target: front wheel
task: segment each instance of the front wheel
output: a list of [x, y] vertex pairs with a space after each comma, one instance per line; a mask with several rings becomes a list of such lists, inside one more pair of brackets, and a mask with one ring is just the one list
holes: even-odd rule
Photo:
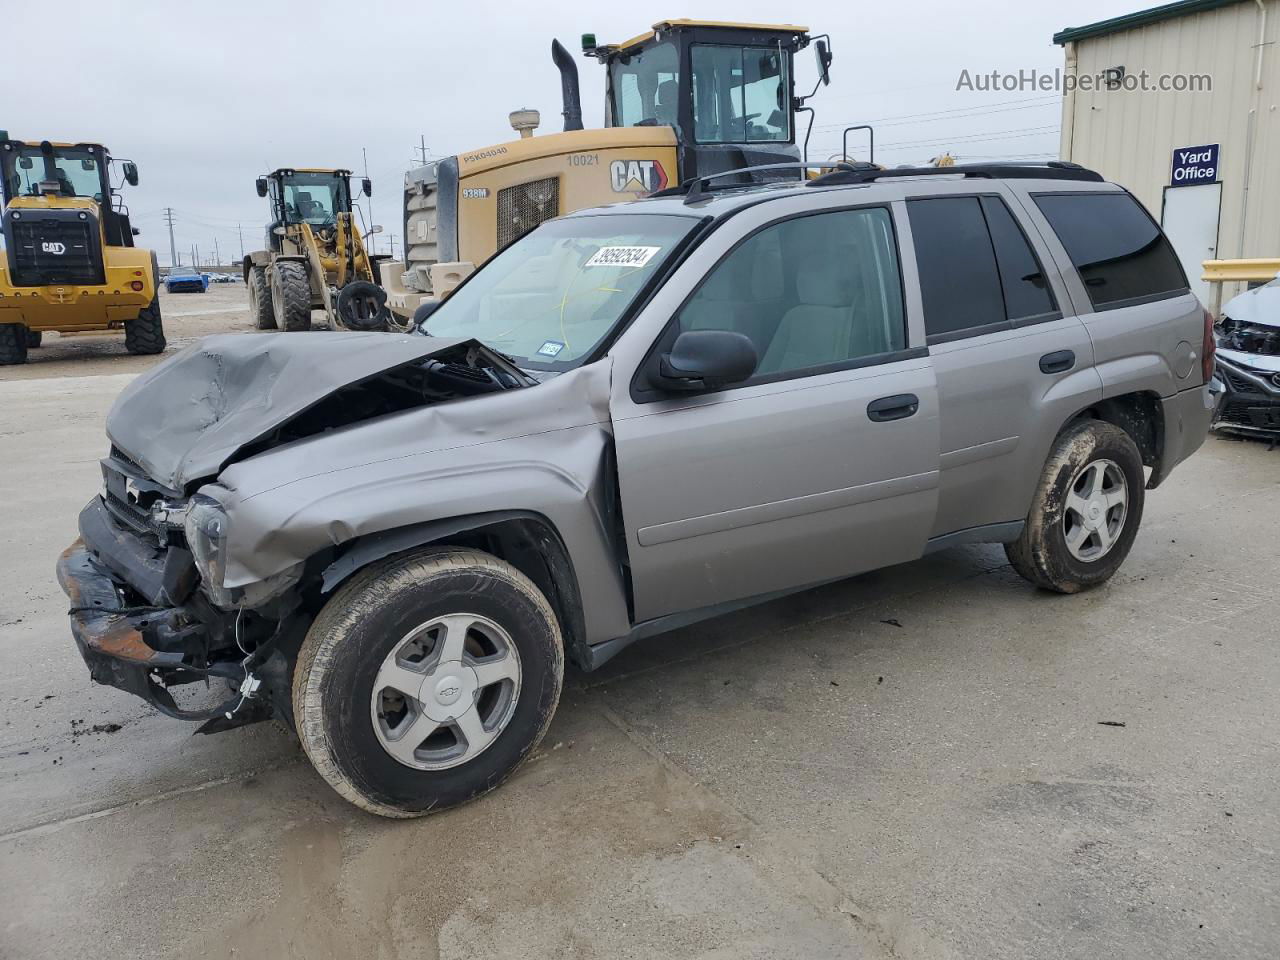
[[260, 266], [252, 266], [249, 270], [247, 281], [250, 309], [256, 328], [260, 330], [276, 330], [276, 321], [266, 269]]
[[512, 566], [488, 554], [457, 548], [433, 548], [408, 557], [392, 558], [356, 575], [336, 592], [313, 623], [299, 653], [293, 680], [294, 719], [300, 740], [315, 768], [339, 794], [369, 812], [388, 817], [417, 817], [471, 800], [498, 786], [528, 757], [545, 733], [558, 702], [563, 678], [563, 649], [557, 617], [537, 587]]
[[311, 328], [311, 289], [306, 266], [298, 261], [276, 261], [270, 272], [270, 292], [276, 328], [286, 331], [305, 331]]
[[158, 295], [135, 319], [125, 321], [125, 339], [127, 352], [134, 355], [153, 355], [162, 353], [166, 346]]
[[0, 365], [18, 365], [26, 362], [28, 345], [27, 338], [27, 328], [22, 324], [0, 324]]
[[1132, 547], [1143, 514], [1145, 481], [1142, 460], [1134, 441], [1125, 431], [1109, 423], [1088, 420], [1067, 428], [1058, 438], [1044, 468], [1024, 530], [1018, 540], [1004, 546], [1013, 568], [1028, 581], [1045, 589], [1063, 593], [1075, 593], [1106, 581], [1117, 571]]
[[29, 349], [39, 348], [42, 344], [42, 331], [37, 331], [27, 328], [25, 334], [26, 344]]

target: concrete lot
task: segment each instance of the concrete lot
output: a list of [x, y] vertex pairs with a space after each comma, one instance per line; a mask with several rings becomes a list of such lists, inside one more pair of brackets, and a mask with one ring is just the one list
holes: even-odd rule
[[[1010, 571], [999, 548], [961, 548], [662, 637], [627, 651], [600, 674], [572, 676], [544, 748], [508, 785], [477, 804], [418, 822], [379, 821], [341, 802], [306, 764], [293, 742], [268, 724], [204, 739], [114, 690], [92, 686], [70, 640], [52, 563], [74, 534], [76, 512], [98, 487], [104, 412], [129, 375], [142, 361], [105, 355], [85, 363], [51, 352], [0, 385], [0, 691], [0, 957], [528, 958], [533, 957], [1265, 958], [1280, 954], [1279, 566], [1280, 451], [1214, 437], [1151, 498], [1134, 553], [1110, 586], [1075, 598], [1036, 593]], [[244, 327], [241, 313], [191, 318], [192, 325]]]

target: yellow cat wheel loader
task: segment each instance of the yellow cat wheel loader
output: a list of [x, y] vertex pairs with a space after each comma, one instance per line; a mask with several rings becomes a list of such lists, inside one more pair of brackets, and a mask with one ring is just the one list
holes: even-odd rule
[[[70, 333], [122, 331], [129, 354], [158, 354], [166, 348], [158, 297], [158, 271], [155, 253], [136, 247], [128, 213], [119, 196], [120, 186], [139, 183], [136, 164], [113, 159], [102, 144], [18, 141], [0, 130], [0, 187], [2, 191], [4, 255], [0, 258], [0, 366], [25, 363], [29, 349], [40, 346], [44, 331]], [[119, 182], [113, 188], [112, 177], [118, 170]]]
[[[552, 41], [552, 58], [561, 74], [564, 132], [534, 137], [539, 115], [530, 109], [513, 112], [509, 120], [521, 137], [428, 163], [406, 173], [403, 221], [405, 260], [382, 263], [381, 281], [399, 323], [408, 322], [422, 303], [443, 298], [481, 263], [543, 221], [585, 207], [633, 199], [697, 177], [803, 159], [797, 140], [797, 113], [813, 111], [803, 104], [829, 79], [830, 47], [827, 36], [811, 37], [807, 27], [678, 19], [660, 21], [648, 32], [619, 44], [599, 45], [592, 34], [583, 35], [582, 52], [605, 66], [605, 128], [583, 130], [577, 70], [573, 59], [559, 41]], [[795, 54], [813, 42], [817, 55], [819, 80], [809, 95], [796, 96], [793, 70]], [[800, 170], [744, 172], [738, 181], [799, 178]]]
[[[270, 200], [272, 221], [267, 226], [265, 249], [245, 256], [242, 267], [249, 294], [252, 314], [258, 329], [309, 330], [313, 310], [322, 310], [329, 329], [386, 330], [390, 319], [384, 291], [375, 283], [377, 258], [370, 255], [355, 219], [351, 195], [351, 171], [340, 169], [304, 169], [282, 168], [256, 180], [257, 194]], [[360, 183], [365, 196], [371, 193], [371, 182], [365, 178]]]

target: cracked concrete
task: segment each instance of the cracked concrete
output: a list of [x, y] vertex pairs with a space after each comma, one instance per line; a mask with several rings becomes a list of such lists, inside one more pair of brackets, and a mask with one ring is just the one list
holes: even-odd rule
[[[998, 548], [960, 548], [643, 642], [594, 675], [574, 675], [541, 753], [505, 787], [476, 804], [422, 821], [382, 822], [346, 805], [310, 770], [292, 742], [268, 724], [204, 739], [114, 690], [92, 686], [69, 638], [52, 566], [97, 483], [104, 409], [128, 378], [109, 376], [0, 383], [0, 571], [9, 587], [0, 598], [0, 949], [6, 959], [50, 957], [720, 957], [1087, 958], [1129, 956], [1265, 958], [1280, 954], [1277, 665], [1280, 452], [1215, 437], [1151, 497], [1134, 553], [1111, 586], [1072, 598], [1036, 593], [1009, 571]], [[106, 722], [122, 726], [113, 733], [79, 731]]]

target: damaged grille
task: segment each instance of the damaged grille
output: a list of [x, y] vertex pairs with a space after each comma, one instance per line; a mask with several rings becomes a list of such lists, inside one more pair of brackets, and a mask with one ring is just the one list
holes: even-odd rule
[[499, 191], [497, 197], [497, 246], [500, 250], [521, 237], [539, 224], [558, 215], [559, 207], [558, 178], [553, 177], [505, 188]]
[[1280, 356], [1280, 327], [1235, 320], [1225, 316], [1217, 328], [1219, 346], [1227, 349], [1267, 356]]

